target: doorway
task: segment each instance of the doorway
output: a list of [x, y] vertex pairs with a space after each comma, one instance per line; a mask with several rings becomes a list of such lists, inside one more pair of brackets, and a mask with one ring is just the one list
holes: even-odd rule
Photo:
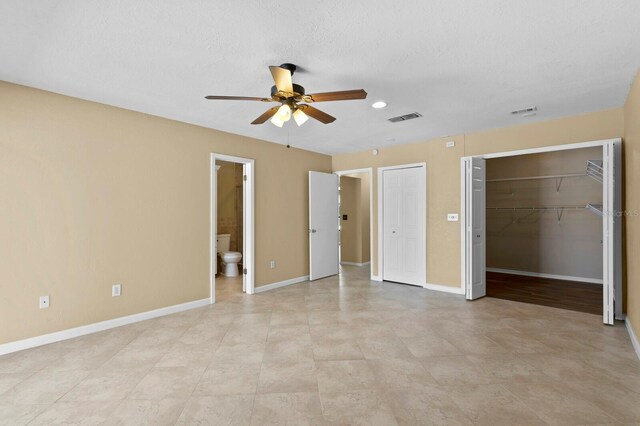
[[373, 190], [371, 182], [372, 168], [335, 172], [339, 177], [339, 257], [340, 265], [363, 267], [369, 265], [370, 279], [373, 275], [373, 269], [371, 265], [371, 261], [373, 254], [372, 240], [373, 230], [372, 218], [373, 202]]
[[254, 160], [214, 153], [211, 157], [211, 194], [210, 277], [210, 303], [216, 303], [216, 283], [221, 296], [227, 297], [242, 293], [253, 294], [254, 288]]
[[378, 211], [380, 212], [378, 237], [379, 241], [379, 271], [383, 281], [389, 281], [420, 286], [426, 286], [426, 163], [421, 163], [378, 168]]
[[600, 311], [604, 324], [613, 324], [615, 318], [621, 316], [621, 229], [620, 140], [599, 141], [462, 158], [462, 284], [468, 300], [490, 296], [587, 312]]

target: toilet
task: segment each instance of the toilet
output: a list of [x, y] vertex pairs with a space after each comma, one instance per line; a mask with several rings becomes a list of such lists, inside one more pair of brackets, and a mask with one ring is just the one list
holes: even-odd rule
[[217, 253], [222, 262], [222, 275], [229, 277], [235, 277], [239, 275], [238, 270], [238, 264], [242, 258], [242, 253], [233, 251], [229, 251], [230, 245], [230, 234], [217, 234]]

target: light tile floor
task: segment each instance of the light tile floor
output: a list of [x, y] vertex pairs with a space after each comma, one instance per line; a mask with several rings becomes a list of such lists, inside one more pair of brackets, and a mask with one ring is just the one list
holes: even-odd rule
[[248, 297], [241, 292], [241, 280], [219, 279], [216, 305], [0, 357], [0, 425], [41, 424], [253, 424], [373, 424], [479, 424], [502, 425], [545, 424], [640, 424], [640, 366], [623, 325], [603, 326], [598, 316], [489, 298], [467, 303], [462, 297], [398, 284], [369, 282], [366, 268], [345, 267], [340, 277], [298, 284]]

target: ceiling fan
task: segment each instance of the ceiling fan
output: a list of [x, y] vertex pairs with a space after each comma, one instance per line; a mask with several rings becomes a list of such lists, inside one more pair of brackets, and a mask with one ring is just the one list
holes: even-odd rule
[[281, 128], [293, 116], [295, 122], [299, 126], [306, 122], [309, 117], [313, 118], [325, 124], [335, 121], [335, 117], [325, 113], [308, 104], [318, 102], [366, 99], [367, 94], [363, 89], [311, 94], [306, 94], [304, 87], [292, 82], [292, 76], [296, 70], [296, 65], [288, 63], [277, 66], [269, 66], [275, 84], [271, 89], [271, 98], [232, 96], [206, 96], [206, 99], [215, 100], [236, 100], [270, 102], [278, 102], [282, 105], [271, 108], [254, 120], [251, 124], [255, 125], [262, 124], [270, 119], [273, 124]]

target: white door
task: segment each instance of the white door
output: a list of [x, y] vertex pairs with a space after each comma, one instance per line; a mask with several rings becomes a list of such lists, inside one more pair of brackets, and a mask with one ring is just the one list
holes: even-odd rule
[[426, 211], [426, 174], [425, 167], [414, 167], [410, 168], [389, 169], [382, 172], [383, 224], [383, 280], [423, 286], [426, 282], [426, 237], [425, 233]]
[[480, 158], [465, 158], [463, 163], [465, 171], [464, 179], [465, 185], [465, 193], [464, 225], [466, 229], [463, 247], [465, 251], [465, 277], [466, 299], [473, 300], [486, 296], [486, 237], [485, 232], [486, 198], [485, 189], [486, 183], [485, 160]]
[[338, 274], [339, 259], [338, 255], [339, 233], [338, 229], [339, 225], [338, 192], [339, 176], [332, 174], [310, 171], [309, 176], [309, 230], [310, 252], [310, 280], [314, 280], [329, 276]]
[[613, 325], [616, 317], [622, 318], [622, 233], [621, 200], [621, 159], [619, 142], [611, 142], [603, 146], [603, 260], [603, 320], [605, 324]]

